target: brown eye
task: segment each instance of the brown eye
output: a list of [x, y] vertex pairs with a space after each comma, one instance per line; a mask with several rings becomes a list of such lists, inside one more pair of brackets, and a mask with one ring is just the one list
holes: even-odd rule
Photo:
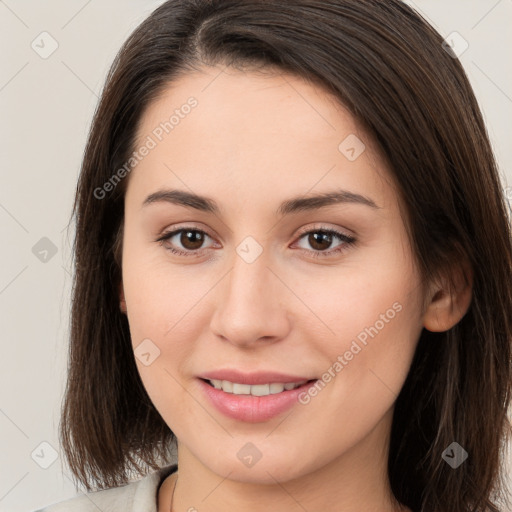
[[308, 236], [308, 242], [312, 248], [320, 251], [328, 249], [332, 243], [332, 234], [327, 232], [319, 231], [314, 232], [310, 232]]
[[185, 249], [192, 250], [196, 250], [200, 248], [204, 241], [204, 233], [200, 231], [194, 230], [182, 230], [179, 240], [182, 245]]
[[203, 247], [206, 238], [210, 238], [208, 234], [201, 230], [194, 228], [185, 228], [177, 229], [171, 232], [166, 233], [156, 240], [158, 242], [171, 252], [179, 255], [188, 256], [197, 255], [197, 251], [200, 251]]
[[[356, 240], [354, 237], [345, 234], [332, 229], [322, 228], [319, 228], [304, 232], [299, 238], [299, 247], [308, 252], [310, 256], [317, 258], [318, 257], [326, 257], [341, 253], [355, 244]], [[300, 246], [305, 242], [308, 247]], [[338, 241], [337, 245], [332, 244]]]

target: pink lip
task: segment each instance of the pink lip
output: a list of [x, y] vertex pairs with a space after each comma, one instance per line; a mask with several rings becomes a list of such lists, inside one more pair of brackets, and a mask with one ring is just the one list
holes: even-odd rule
[[[284, 390], [283, 392], [264, 396], [240, 395], [231, 394], [215, 388], [200, 378], [199, 377], [198, 381], [202, 389], [209, 400], [220, 412], [229, 417], [243, 422], [254, 423], [265, 422], [289, 409], [298, 402], [298, 396], [310, 387], [314, 385], [316, 381], [307, 382], [303, 385], [293, 390]], [[283, 380], [277, 379], [264, 380], [265, 383], [272, 382], [284, 382]], [[297, 382], [304, 379], [300, 379], [288, 382]], [[236, 379], [235, 382], [244, 383]]]
[[306, 380], [310, 380], [315, 377], [309, 377], [293, 375], [288, 375], [277, 372], [261, 372], [243, 373], [235, 369], [224, 369], [222, 370], [217, 370], [201, 374], [199, 377], [209, 380], [215, 379], [218, 380], [225, 380], [242, 384], [246, 384], [253, 385], [271, 383], [289, 383], [293, 382], [297, 383]]

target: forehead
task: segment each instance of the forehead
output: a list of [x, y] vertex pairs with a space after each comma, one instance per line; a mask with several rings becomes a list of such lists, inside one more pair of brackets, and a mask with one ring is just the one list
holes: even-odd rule
[[[359, 189], [378, 195], [386, 194], [387, 178], [383, 161], [373, 143], [346, 109], [322, 88], [299, 77], [278, 71], [244, 71], [218, 66], [186, 74], [169, 84], [144, 112], [139, 124], [135, 149], [150, 141], [152, 148], [130, 174], [128, 192], [132, 189], [140, 196], [159, 185], [179, 185], [204, 191], [232, 191], [254, 197], [259, 193], [268, 200], [274, 195], [307, 193], [313, 187], [343, 186], [357, 193]], [[362, 153], [355, 160], [347, 149]]]
[[[175, 110], [179, 112], [191, 97], [196, 98], [198, 105], [193, 110], [194, 129], [204, 136], [206, 131], [214, 135], [216, 126], [221, 126], [226, 129], [224, 139], [227, 144], [236, 144], [235, 134], [241, 139], [245, 135], [252, 136], [255, 145], [266, 135], [270, 138], [275, 134], [279, 134], [281, 143], [288, 137], [305, 137], [313, 142], [318, 138], [333, 137], [341, 128], [352, 133], [358, 131], [356, 121], [333, 95], [317, 85], [313, 85], [303, 78], [277, 70], [255, 70], [246, 72], [227, 67], [202, 67], [197, 71], [182, 75], [171, 83], [162, 91], [157, 100], [153, 101], [142, 117], [138, 132], [139, 139], [171, 116]], [[242, 132], [232, 130], [232, 128], [245, 128]], [[216, 119], [215, 125], [211, 125], [212, 117]]]

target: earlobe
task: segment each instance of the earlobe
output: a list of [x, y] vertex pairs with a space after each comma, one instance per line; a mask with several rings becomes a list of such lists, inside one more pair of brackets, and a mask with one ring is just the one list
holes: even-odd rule
[[119, 286], [119, 287], [120, 309], [122, 313], [127, 313], [126, 303], [124, 295], [123, 283], [121, 282]]
[[472, 292], [473, 274], [471, 268], [467, 264], [462, 267], [457, 267], [451, 287], [448, 279], [444, 279], [432, 288], [430, 300], [423, 318], [423, 324], [426, 329], [433, 332], [443, 332], [449, 330], [459, 322], [464, 316], [469, 308], [472, 297]]

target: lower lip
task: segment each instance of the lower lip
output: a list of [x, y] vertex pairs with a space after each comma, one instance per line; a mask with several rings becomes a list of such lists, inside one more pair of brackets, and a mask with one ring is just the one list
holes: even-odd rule
[[257, 423], [267, 421], [289, 409], [298, 402], [298, 396], [318, 381], [310, 381], [299, 387], [291, 390], [285, 390], [282, 392], [265, 396], [237, 395], [217, 389], [201, 379], [198, 379], [200, 384], [206, 395], [214, 406], [222, 413], [227, 416], [234, 419], [250, 423]]

